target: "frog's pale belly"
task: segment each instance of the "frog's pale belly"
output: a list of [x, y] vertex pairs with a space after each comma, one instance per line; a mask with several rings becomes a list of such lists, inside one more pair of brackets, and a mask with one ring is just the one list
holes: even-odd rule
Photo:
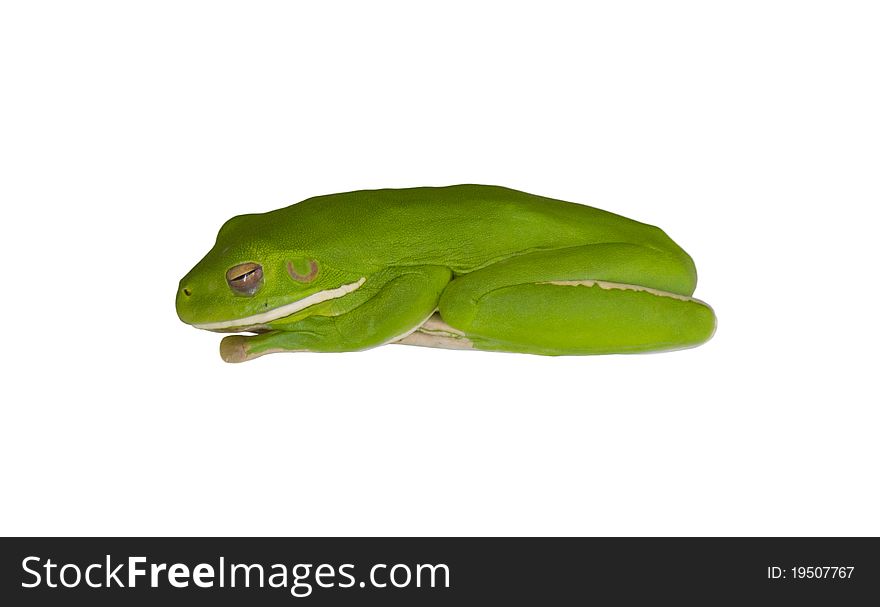
[[474, 345], [462, 332], [452, 327], [443, 321], [439, 314], [435, 312], [421, 325], [405, 336], [392, 341], [390, 343], [447, 349], [473, 349]]

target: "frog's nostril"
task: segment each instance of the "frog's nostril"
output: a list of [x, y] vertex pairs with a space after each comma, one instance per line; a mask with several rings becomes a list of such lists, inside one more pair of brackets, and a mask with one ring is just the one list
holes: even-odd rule
[[184, 287], [182, 290], [183, 294], [188, 297], [191, 296], [191, 292], [189, 288]]

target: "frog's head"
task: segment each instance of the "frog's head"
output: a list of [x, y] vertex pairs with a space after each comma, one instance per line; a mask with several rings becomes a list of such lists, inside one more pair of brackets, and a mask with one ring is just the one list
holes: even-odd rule
[[176, 299], [177, 314], [182, 321], [198, 328], [223, 332], [256, 331], [265, 330], [268, 323], [288, 316], [317, 303], [339, 297], [359, 287], [364, 280], [348, 276], [323, 264], [316, 255], [298, 250], [296, 242], [286, 242], [273, 233], [265, 215], [242, 215], [227, 221], [220, 230], [215, 245], [205, 256], [180, 282]]

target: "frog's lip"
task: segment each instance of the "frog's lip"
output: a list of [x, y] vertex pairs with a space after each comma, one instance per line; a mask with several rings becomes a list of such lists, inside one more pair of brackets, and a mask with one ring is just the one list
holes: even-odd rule
[[217, 331], [242, 329], [259, 326], [290, 315], [321, 302], [341, 297], [356, 290], [367, 280], [362, 276], [358, 281], [342, 285], [336, 288], [317, 292], [298, 300], [261, 313], [239, 319], [202, 323], [191, 323], [194, 328]]

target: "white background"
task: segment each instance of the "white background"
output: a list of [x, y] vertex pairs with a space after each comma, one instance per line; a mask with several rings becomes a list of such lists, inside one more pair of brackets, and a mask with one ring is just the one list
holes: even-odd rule
[[[2, 410], [0, 531], [4, 534], [529, 535], [718, 535], [879, 534], [877, 361], [880, 50], [877, 4], [841, 2], [619, 2], [613, 3], [411, 2], [151, 2], [6, 3], [0, 13], [2, 210]], [[714, 305], [720, 319], [716, 337], [702, 348], [661, 355], [551, 358], [391, 346], [356, 354], [270, 356], [242, 365], [224, 364], [217, 353], [220, 336], [180, 324], [173, 308], [178, 279], [209, 249], [222, 222], [236, 214], [269, 210], [318, 194], [365, 188], [463, 183], [491, 183], [589, 204], [661, 226], [693, 255], [701, 275], [696, 295]]]

